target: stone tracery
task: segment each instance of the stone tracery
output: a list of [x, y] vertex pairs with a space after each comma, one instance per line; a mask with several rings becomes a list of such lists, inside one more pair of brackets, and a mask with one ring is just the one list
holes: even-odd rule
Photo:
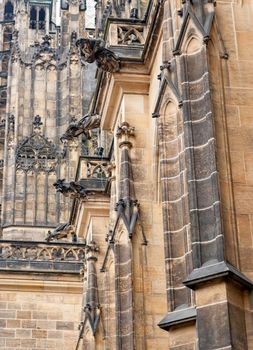
[[17, 169], [21, 169], [26, 171], [31, 170], [50, 172], [55, 171], [56, 166], [59, 161], [59, 153], [55, 145], [49, 140], [42, 135], [40, 133], [42, 123], [40, 117], [36, 116], [33, 123], [33, 128], [34, 130], [31, 136], [25, 139], [18, 145], [16, 153], [16, 165]]

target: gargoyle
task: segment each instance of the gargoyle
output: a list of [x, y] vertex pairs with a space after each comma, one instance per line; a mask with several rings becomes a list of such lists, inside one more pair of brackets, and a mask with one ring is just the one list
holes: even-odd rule
[[51, 241], [55, 239], [57, 240], [62, 238], [66, 238], [70, 233], [72, 236], [72, 241], [75, 242], [76, 240], [76, 235], [74, 231], [73, 226], [68, 223], [64, 223], [57, 226], [52, 232], [50, 231], [48, 231], [48, 236], [47, 234], [46, 240], [47, 242]]
[[76, 41], [76, 45], [80, 50], [81, 55], [85, 62], [90, 63], [96, 62], [97, 66], [103, 70], [109, 72], [115, 72], [119, 70], [119, 60], [117, 56], [110, 50], [105, 47], [105, 42], [101, 39], [95, 39], [81, 38]]
[[76, 122], [71, 123], [64, 134], [62, 135], [61, 140], [61, 141], [66, 140], [72, 140], [76, 137], [82, 134], [87, 134], [88, 131], [99, 127], [101, 119], [100, 115], [96, 114], [87, 114], [78, 121]]
[[86, 191], [84, 187], [77, 182], [72, 181], [69, 183], [64, 183], [65, 181], [65, 179], [58, 179], [56, 183], [53, 184], [56, 189], [56, 191], [62, 193], [65, 197], [78, 198], [86, 197]]

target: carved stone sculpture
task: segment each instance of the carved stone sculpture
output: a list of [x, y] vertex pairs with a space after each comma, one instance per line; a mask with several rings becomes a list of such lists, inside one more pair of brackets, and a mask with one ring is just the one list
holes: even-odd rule
[[75, 242], [76, 240], [76, 235], [74, 231], [73, 226], [69, 224], [69, 222], [66, 223], [62, 224], [61, 224], [56, 227], [53, 231], [48, 231], [48, 236], [47, 234], [46, 241], [48, 242], [53, 240], [57, 240], [62, 238], [66, 238], [70, 233], [72, 236], [72, 241]]
[[72, 140], [76, 137], [84, 133], [84, 134], [88, 132], [88, 131], [99, 127], [100, 125], [101, 117], [97, 114], [87, 114], [78, 121], [76, 122], [70, 123], [70, 124], [66, 131], [61, 138], [61, 141], [66, 140]]
[[78, 198], [86, 197], [86, 191], [84, 187], [77, 182], [72, 181], [69, 183], [64, 183], [65, 181], [65, 179], [58, 179], [56, 183], [54, 183], [54, 187], [56, 188], [56, 191], [62, 193], [65, 197]]
[[82, 38], [77, 40], [76, 44], [80, 51], [82, 57], [85, 62], [90, 63], [96, 62], [97, 66], [103, 70], [109, 72], [115, 72], [119, 70], [119, 60], [117, 56], [110, 50], [105, 47], [105, 42], [101, 39], [96, 39]]

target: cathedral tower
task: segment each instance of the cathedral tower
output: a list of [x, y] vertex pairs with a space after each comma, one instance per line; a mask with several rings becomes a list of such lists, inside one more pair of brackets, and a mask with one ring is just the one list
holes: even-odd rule
[[[83, 115], [82, 89], [84, 76], [84, 66], [81, 62], [74, 43], [78, 35], [83, 35], [84, 23], [80, 17], [84, 16], [84, 4], [74, 1], [61, 3], [61, 9], [56, 0], [47, 0], [15, 1], [3, 1], [0, 7], [0, 19], [1, 23], [0, 34], [1, 65], [0, 104], [1, 130], [1, 159], [5, 166], [2, 175], [3, 186], [2, 201], [2, 216], [3, 238], [8, 239], [44, 239], [46, 232], [68, 219], [68, 200], [56, 194], [53, 185], [57, 178], [74, 179], [74, 173], [72, 165], [78, 151], [77, 143], [68, 146], [60, 141], [60, 137], [70, 122], [75, 118]], [[61, 27], [55, 24], [62, 17]]]

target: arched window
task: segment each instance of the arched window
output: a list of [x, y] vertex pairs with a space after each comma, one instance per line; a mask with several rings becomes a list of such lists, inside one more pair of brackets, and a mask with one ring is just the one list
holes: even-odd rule
[[30, 11], [30, 29], [36, 29], [37, 13], [37, 11], [35, 7], [32, 7]]
[[44, 9], [42, 7], [39, 11], [39, 30], [44, 30], [45, 28], [45, 22], [46, 14]]
[[1, 65], [1, 69], [0, 76], [2, 79], [2, 83], [3, 85], [7, 84], [7, 80], [6, 82], [8, 71], [8, 66], [9, 58], [8, 56], [4, 56], [2, 59]]
[[12, 28], [9, 26], [8, 26], [4, 28], [3, 37], [3, 50], [6, 51], [10, 49], [12, 38]]
[[9, 57], [8, 56], [4, 56], [2, 59], [2, 71], [8, 72], [6, 71], [8, 71], [8, 67]]
[[4, 15], [4, 19], [7, 20], [12, 20], [13, 18], [13, 6], [11, 1], [9, 1], [5, 4]]
[[7, 94], [6, 90], [2, 90], [2, 92], [0, 89], [0, 107], [5, 106], [6, 104], [7, 98]]

